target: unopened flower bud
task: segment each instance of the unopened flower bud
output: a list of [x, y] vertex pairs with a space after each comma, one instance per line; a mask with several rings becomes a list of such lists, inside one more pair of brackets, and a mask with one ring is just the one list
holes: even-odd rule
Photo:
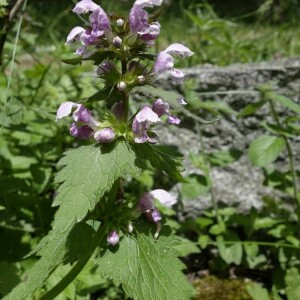
[[140, 75], [136, 78], [138, 79], [138, 83], [143, 84], [146, 82], [146, 77], [144, 75]]
[[94, 137], [94, 139], [98, 142], [105, 143], [109, 143], [113, 141], [115, 137], [115, 134], [113, 129], [109, 127], [102, 129], [95, 132]]
[[121, 27], [124, 25], [124, 20], [120, 18], [120, 19], [117, 20], [117, 24], [120, 28]]
[[109, 245], [116, 246], [119, 242], [119, 237], [116, 231], [114, 230], [112, 231], [110, 231], [107, 237], [107, 241]]
[[122, 81], [118, 83], [117, 87], [119, 91], [123, 91], [126, 90], [127, 86], [126, 82]]
[[113, 44], [116, 48], [120, 48], [122, 44], [122, 39], [121, 38], [117, 36], [117, 38], [116, 36], [113, 40]]
[[132, 233], [134, 229], [131, 223], [128, 223], [127, 229], [129, 233]]
[[98, 76], [99, 75], [100, 75], [108, 73], [112, 71], [115, 67], [115, 66], [112, 62], [108, 62], [110, 61], [102, 63], [98, 68], [96, 72]]

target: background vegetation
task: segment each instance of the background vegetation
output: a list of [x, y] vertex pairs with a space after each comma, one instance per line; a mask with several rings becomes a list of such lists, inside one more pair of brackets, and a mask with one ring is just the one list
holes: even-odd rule
[[[66, 37], [72, 27], [78, 24], [79, 19], [70, 12], [74, 1], [49, 1], [29, 0], [24, 12], [20, 33], [17, 37], [21, 14], [17, 14], [13, 25], [9, 30], [3, 53], [0, 77], [0, 243], [0, 294], [4, 295], [22, 279], [22, 273], [34, 263], [34, 258], [22, 260], [49, 230], [55, 209], [50, 206], [56, 193], [53, 178], [57, 170], [56, 164], [65, 149], [76, 146], [78, 142], [68, 136], [66, 126], [55, 124], [55, 113], [59, 104], [66, 100], [75, 101], [91, 95], [100, 88], [95, 81], [94, 66], [87, 64], [75, 67], [62, 64], [61, 59], [70, 55], [73, 49], [64, 45]], [[293, 165], [294, 158], [290, 156], [290, 167], [288, 171], [277, 170], [277, 184], [268, 182], [293, 200], [295, 213], [288, 213], [276, 207], [271, 198], [261, 211], [251, 211], [246, 217], [237, 213], [234, 207], [216, 207], [206, 211], [198, 218], [179, 223], [175, 211], [169, 209], [170, 223], [182, 237], [183, 245], [180, 250], [188, 267], [187, 274], [196, 273], [207, 269], [212, 276], [196, 279], [194, 283], [199, 293], [199, 299], [284, 299], [299, 300], [300, 267], [299, 208], [300, 197], [297, 188], [297, 166]], [[197, 54], [180, 64], [181, 68], [207, 63], [217, 64], [222, 66], [239, 62], [248, 63], [299, 55], [300, 51], [300, 0], [210, 1], [177, 1], [173, 0], [161, 19], [162, 31], [156, 46], [158, 50], [173, 42], [184, 43]], [[276, 95], [267, 88], [261, 91], [261, 104], [247, 109], [248, 115], [265, 105], [271, 106], [274, 101], [280, 101], [293, 115], [292, 119], [281, 119], [274, 110], [273, 116], [276, 127], [268, 144], [271, 154], [268, 163], [275, 162], [282, 150], [287, 152], [291, 141], [299, 136], [300, 107], [289, 99]], [[93, 266], [88, 265], [75, 281], [56, 299], [127, 299], [121, 289], [94, 274]], [[229, 155], [218, 156], [203, 151], [190, 158], [191, 162], [204, 172], [204, 176], [210, 178], [210, 165], [214, 163], [226, 167], [236, 159]], [[107, 11], [122, 11], [125, 16], [134, 1], [103, 1], [99, 4]], [[261, 162], [258, 151], [265, 151], [266, 143], [266, 139], [261, 143], [252, 144], [249, 158], [254, 165], [265, 168], [266, 158]], [[150, 170], [140, 178], [140, 190], [155, 187], [154, 172]], [[69, 270], [67, 266], [57, 269], [43, 289], [48, 290]], [[0, 0], [0, 27], [5, 28], [6, 0]], [[219, 280], [230, 278], [231, 268], [237, 268], [241, 277], [237, 281]], [[191, 99], [191, 106], [196, 112], [199, 108], [196, 100]], [[193, 99], [192, 89], [187, 84], [186, 95]], [[226, 293], [214, 294], [229, 289]], [[171, 187], [172, 181], [165, 184]], [[13, 54], [16, 49], [16, 54], [13, 61]], [[203, 192], [209, 192], [210, 186]]]

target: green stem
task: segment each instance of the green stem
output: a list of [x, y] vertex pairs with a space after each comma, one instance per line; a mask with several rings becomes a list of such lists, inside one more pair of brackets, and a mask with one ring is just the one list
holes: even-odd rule
[[96, 233], [92, 247], [88, 254], [80, 259], [78, 261], [65, 277], [50, 290], [39, 299], [40, 300], [52, 300], [58, 295], [74, 280], [84, 267], [86, 265], [96, 248], [103, 239], [107, 232], [106, 227], [106, 226], [101, 224], [98, 229]]
[[[0, 132], [0, 144], [1, 146], [3, 136], [3, 132], [6, 118], [6, 112], [7, 112], [10, 87], [11, 83], [14, 66], [15, 56], [16, 56], [17, 46], [20, 34], [22, 22], [23, 20], [23, 14], [25, 11], [27, 3], [27, 0], [25, 0], [22, 8], [22, 12], [19, 21], [17, 29], [17, 32], [14, 43], [13, 51], [10, 68], [9, 73], [7, 86], [5, 94], [4, 106], [3, 111], [3, 115]], [[0, 61], [2, 58], [2, 49], [0, 49], [0, 57], [1, 55]], [[3, 46], [4, 48], [4, 43]], [[1, 60], [0, 63], [1, 65]]]
[[[208, 170], [208, 174], [211, 178], [211, 166], [206, 154], [205, 150], [205, 146], [201, 130], [200, 125], [197, 121], [196, 123], [196, 128], [197, 134], [199, 138], [200, 147], [201, 153], [204, 159], [204, 161]], [[215, 211], [218, 224], [219, 225], [223, 224], [223, 221], [221, 216], [219, 213], [218, 205], [216, 200], [214, 190], [212, 178], [211, 179], [211, 186], [210, 191], [213, 207], [214, 211]]]
[[[128, 119], [129, 107], [129, 97], [126, 91], [122, 92], [122, 103], [123, 115], [123, 119], [127, 124]], [[127, 60], [125, 59], [121, 61], [122, 71], [122, 75], [125, 75], [127, 71]]]
[[[295, 169], [293, 155], [291, 147], [287, 137], [285, 135], [281, 134], [280, 135], [284, 140], [288, 154], [288, 157], [291, 171], [293, 184], [293, 195], [297, 205], [298, 209], [298, 216], [300, 220], [300, 199], [298, 199], [298, 195], [297, 178], [296, 170]], [[276, 112], [273, 101], [270, 98], [269, 101], [270, 107], [273, 117], [274, 121], [275, 121], [278, 128], [282, 128], [280, 121]]]

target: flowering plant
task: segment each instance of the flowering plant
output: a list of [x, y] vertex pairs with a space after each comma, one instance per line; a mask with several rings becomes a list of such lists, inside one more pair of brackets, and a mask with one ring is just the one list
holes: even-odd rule
[[[125, 292], [134, 299], [188, 299], [193, 295], [193, 290], [181, 272], [182, 266], [174, 247], [178, 244], [178, 239], [165, 223], [165, 219], [156, 206], [156, 200], [168, 208], [176, 203], [176, 199], [168, 192], [160, 188], [142, 193], [139, 198], [132, 197], [127, 182], [139, 175], [150, 164], [175, 180], [182, 181], [180, 159], [162, 151], [156, 145], [159, 141], [159, 137], [153, 130], [158, 123], [178, 127], [180, 120], [173, 111], [179, 111], [203, 123], [210, 123], [192, 114], [183, 107], [186, 103], [179, 94], [162, 90], [153, 86], [154, 82], [163, 73], [169, 70], [174, 81], [183, 81], [184, 73], [174, 67], [176, 57], [188, 57], [195, 54], [184, 45], [174, 43], [155, 56], [149, 52], [160, 32], [161, 27], [156, 19], [161, 11], [162, 0], [136, 0], [127, 18], [114, 14], [108, 14], [97, 4], [90, 0], [80, 0], [74, 8], [73, 13], [87, 18], [84, 27], [77, 26], [72, 29], [67, 37], [66, 44], [77, 44], [76, 57], [65, 62], [71, 64], [78, 64], [86, 60], [92, 61], [97, 67], [96, 74], [103, 83], [103, 88], [89, 98], [78, 102], [65, 101], [57, 110], [56, 121], [71, 116], [69, 131], [74, 138], [87, 140], [90, 144], [66, 151], [58, 165], [63, 167], [56, 176], [56, 182], [60, 184], [53, 206], [59, 206], [50, 232], [38, 245], [33, 253], [41, 257], [27, 274], [27, 280], [19, 284], [5, 299], [24, 299], [33, 295], [36, 289], [42, 285], [56, 268], [63, 264], [68, 264], [72, 266], [69, 273], [56, 285], [44, 295], [41, 299], [54, 299], [79, 273], [88, 262], [92, 259], [100, 277], [110, 277], [117, 285], [121, 284]], [[137, 94], [144, 97], [147, 102], [135, 106], [132, 96]], [[101, 101], [101, 114], [97, 116], [96, 109]], [[148, 9], [156, 9], [153, 14], [148, 13]]]

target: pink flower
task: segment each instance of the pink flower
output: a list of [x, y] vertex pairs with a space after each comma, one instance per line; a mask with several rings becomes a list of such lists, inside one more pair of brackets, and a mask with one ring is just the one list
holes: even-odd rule
[[157, 138], [149, 137], [148, 132], [150, 125], [154, 124], [161, 121], [157, 114], [149, 107], [145, 106], [138, 112], [134, 119], [132, 123], [132, 130], [134, 134], [135, 138], [134, 139], [136, 143], [142, 143], [146, 142], [155, 143], [157, 142]]
[[154, 222], [156, 224], [157, 228], [156, 232], [154, 236], [156, 238], [158, 238], [159, 233], [161, 229], [161, 215], [159, 211], [155, 208], [154, 201], [156, 199], [162, 204], [167, 207], [169, 207], [173, 205], [177, 202], [175, 198], [169, 193], [164, 190], [160, 189], [157, 189], [150, 192], [144, 193], [140, 199], [137, 205], [137, 209], [146, 216], [146, 217], [150, 222]]
[[171, 44], [168, 48], [158, 54], [155, 64], [153, 68], [154, 73], [158, 75], [168, 70], [172, 70], [172, 77], [176, 80], [181, 81], [184, 77], [184, 73], [181, 71], [172, 67], [174, 67], [174, 60], [172, 56], [172, 55], [176, 55], [182, 57], [182, 58], [191, 56], [195, 54], [186, 47], [178, 43]]
[[177, 125], [180, 124], [181, 120], [177, 117], [169, 112], [169, 104], [160, 99], [158, 99], [153, 103], [152, 110], [160, 117], [165, 114], [168, 115], [168, 123]]
[[109, 232], [107, 237], [107, 241], [109, 245], [116, 246], [119, 242], [119, 236], [115, 230], [113, 230]]
[[113, 129], [109, 127], [102, 129], [95, 132], [94, 135], [94, 139], [98, 142], [105, 143], [109, 143], [113, 141], [115, 137], [115, 133]]
[[92, 12], [100, 8], [101, 7], [93, 2], [94, 1], [88, 0], [80, 0], [76, 5], [73, 10], [73, 12], [79, 15], [87, 12], [92, 11]]

